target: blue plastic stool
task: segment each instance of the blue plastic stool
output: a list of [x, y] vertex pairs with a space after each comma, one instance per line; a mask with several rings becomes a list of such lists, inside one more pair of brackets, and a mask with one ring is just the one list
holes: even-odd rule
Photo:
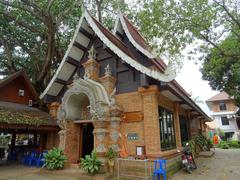
[[166, 160], [164, 159], [157, 159], [159, 160], [155, 160], [154, 163], [154, 168], [153, 177], [152, 179], [154, 180], [157, 175], [158, 179], [159, 180], [160, 180], [160, 176], [162, 175], [164, 179], [164, 180], [168, 179], [166, 177], [167, 172], [166, 171]]

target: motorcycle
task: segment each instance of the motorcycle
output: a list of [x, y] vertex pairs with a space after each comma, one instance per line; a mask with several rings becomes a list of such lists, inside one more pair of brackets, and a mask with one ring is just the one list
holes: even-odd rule
[[189, 143], [186, 143], [186, 145], [183, 150], [182, 159], [182, 164], [188, 173], [192, 173], [192, 170], [197, 169], [196, 163], [195, 162], [193, 158], [191, 150], [189, 146]]

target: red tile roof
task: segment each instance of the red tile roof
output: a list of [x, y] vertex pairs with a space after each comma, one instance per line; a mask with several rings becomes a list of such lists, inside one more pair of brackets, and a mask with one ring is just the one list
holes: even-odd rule
[[207, 100], [206, 102], [220, 101], [223, 100], [229, 100], [234, 99], [232, 97], [228, 95], [225, 91], [223, 91], [221, 92]]

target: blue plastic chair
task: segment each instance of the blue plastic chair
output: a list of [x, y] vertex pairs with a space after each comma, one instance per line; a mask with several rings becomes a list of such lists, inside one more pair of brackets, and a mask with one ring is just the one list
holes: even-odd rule
[[166, 177], [167, 173], [166, 166], [166, 160], [164, 159], [157, 159], [159, 160], [155, 160], [154, 163], [154, 168], [153, 177], [152, 179], [154, 180], [157, 175], [158, 179], [159, 180], [160, 180], [160, 176], [162, 175], [164, 179], [164, 180], [168, 179]]
[[25, 152], [22, 159], [22, 163], [23, 165], [27, 165], [29, 156], [30, 154], [30, 152]]
[[36, 166], [39, 167], [43, 166], [45, 162], [45, 159], [43, 153], [41, 153], [38, 157], [35, 162]]
[[36, 155], [36, 153], [34, 150], [33, 153], [32, 151], [28, 157], [27, 155], [27, 159], [26, 162], [27, 160], [26, 164], [29, 166], [35, 165], [34, 164], [34, 159]]

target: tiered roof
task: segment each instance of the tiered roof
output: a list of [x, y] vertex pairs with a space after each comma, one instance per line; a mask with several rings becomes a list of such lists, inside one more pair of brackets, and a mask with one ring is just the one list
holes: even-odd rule
[[[189, 96], [178, 83], [174, 80], [176, 73], [172, 66], [167, 67], [165, 63], [158, 57], [152, 52], [150, 47], [145, 40], [140, 34], [139, 32], [127, 18], [121, 14], [119, 14], [114, 28], [114, 32], [112, 33], [101, 24], [86, 11], [85, 11], [82, 16], [77, 27], [74, 35], [62, 61], [54, 76], [43, 93], [42, 93], [40, 97], [43, 98], [47, 95], [49, 97], [56, 97], [64, 88], [68, 81], [72, 78], [76, 71], [80, 63], [83, 59], [88, 47], [90, 43], [91, 38], [95, 35], [113, 52], [123, 61], [141, 73], [146, 75], [149, 77], [161, 82], [165, 82], [166, 86], [176, 93], [179, 98], [184, 100], [187, 104], [187, 106], [194, 109], [208, 119], [208, 116], [193, 102]], [[128, 47], [118, 38], [117, 33], [125, 33], [133, 46], [153, 63], [156, 68], [148, 67], [140, 63]]]

